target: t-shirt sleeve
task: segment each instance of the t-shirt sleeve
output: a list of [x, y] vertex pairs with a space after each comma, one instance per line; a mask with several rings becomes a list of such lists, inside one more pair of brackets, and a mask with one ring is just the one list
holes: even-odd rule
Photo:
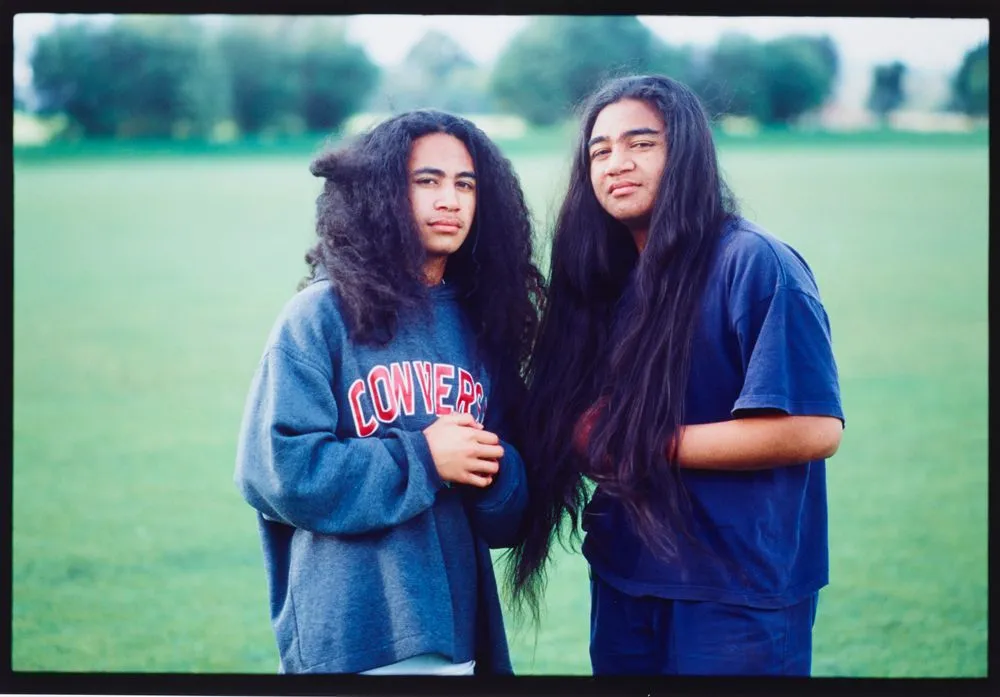
[[743, 410], [776, 409], [792, 415], [820, 415], [836, 417], [844, 421], [840, 397], [838, 371], [833, 353], [829, 318], [818, 298], [801, 290], [779, 286], [773, 294], [752, 304], [736, 322], [736, 331], [745, 371], [744, 384], [731, 412], [737, 418]]

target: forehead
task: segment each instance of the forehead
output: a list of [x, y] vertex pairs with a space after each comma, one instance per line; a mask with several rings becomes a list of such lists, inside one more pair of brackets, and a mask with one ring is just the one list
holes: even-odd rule
[[606, 137], [615, 140], [623, 133], [630, 130], [641, 128], [648, 128], [663, 132], [664, 128], [664, 122], [659, 112], [645, 101], [633, 99], [622, 99], [603, 108], [599, 113], [592, 128], [589, 138], [600, 137]]
[[409, 158], [410, 168], [431, 167], [448, 171], [473, 171], [473, 162], [470, 154], [464, 143], [452, 135], [443, 133], [432, 133], [420, 137], [414, 140], [412, 144]]

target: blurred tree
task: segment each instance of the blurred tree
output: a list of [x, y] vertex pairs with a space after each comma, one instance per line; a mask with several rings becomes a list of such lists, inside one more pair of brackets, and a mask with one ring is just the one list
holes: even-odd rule
[[834, 42], [827, 36], [788, 35], [765, 42], [759, 42], [748, 36], [737, 34], [724, 34], [699, 62], [692, 84], [712, 116], [727, 115], [749, 117], [766, 124], [790, 124], [806, 112], [820, 106], [831, 96], [839, 71], [839, 56]]
[[59, 23], [53, 31], [39, 38], [32, 56], [33, 83], [39, 100], [39, 111], [44, 114], [64, 112], [72, 122], [71, 132], [89, 136], [174, 136], [179, 126], [186, 133], [206, 134], [226, 109], [224, 75], [199, 26], [185, 17], [126, 16], [103, 26], [88, 22]]
[[362, 105], [377, 80], [377, 69], [360, 48], [347, 43], [343, 20], [290, 17], [230, 17], [212, 36], [202, 23], [188, 17], [125, 15], [103, 26], [90, 21], [58, 24], [52, 32], [39, 38], [31, 60], [41, 113], [65, 112], [74, 125], [73, 131], [89, 136], [206, 137], [230, 114], [241, 132], [256, 134], [270, 130], [332, 130]]
[[701, 62], [699, 71], [691, 86], [698, 93], [711, 117], [725, 114], [750, 117], [766, 120], [770, 113], [770, 102], [769, 89], [766, 79], [766, 53], [763, 44], [748, 36], [735, 33], [727, 33], [722, 36]]
[[828, 38], [817, 39], [805, 36], [786, 36], [767, 42], [764, 47], [763, 78], [767, 93], [767, 110], [756, 115], [762, 122], [785, 124], [791, 123], [804, 113], [822, 105], [832, 93], [838, 63], [836, 50]]
[[686, 53], [665, 51], [662, 43], [635, 16], [543, 16], [536, 18], [511, 40], [499, 57], [492, 76], [492, 88], [501, 106], [538, 125], [551, 124], [565, 117], [605, 78], [620, 74], [670, 70], [677, 74]]
[[417, 68], [426, 75], [437, 81], [445, 81], [454, 71], [475, 67], [475, 63], [466, 51], [450, 36], [438, 30], [429, 30], [421, 38], [409, 51], [405, 59], [405, 63]]
[[361, 47], [347, 42], [345, 20], [337, 17], [255, 17], [229, 17], [219, 36], [219, 45], [229, 70], [233, 120], [244, 134], [332, 131], [362, 106], [377, 82], [379, 70]]
[[498, 109], [495, 97], [490, 90], [490, 71], [485, 68], [477, 65], [470, 67], [462, 67], [451, 73], [441, 89], [440, 109], [457, 113], [474, 114], [496, 113]]
[[112, 103], [112, 84], [103, 70], [107, 51], [102, 51], [105, 29], [83, 21], [66, 24], [57, 24], [53, 30], [39, 37], [31, 57], [33, 82], [38, 98], [38, 110], [43, 116], [64, 112], [72, 123], [72, 127], [88, 135], [112, 135], [115, 127]]
[[839, 52], [833, 39], [828, 35], [822, 35], [818, 37], [808, 37], [807, 40], [811, 42], [821, 58], [825, 66], [830, 77], [831, 83], [835, 81], [840, 75], [840, 63]]
[[989, 116], [989, 44], [988, 39], [967, 52], [964, 57], [961, 65], [952, 80], [952, 106], [972, 117]]
[[257, 134], [298, 113], [301, 92], [300, 77], [295, 65], [296, 58], [292, 43], [281, 36], [282, 25], [277, 23], [288, 18], [233, 16], [228, 18], [218, 38], [218, 45], [228, 72], [232, 117], [243, 134]]
[[691, 87], [696, 75], [696, 64], [695, 49], [689, 46], [672, 46], [655, 38], [652, 58], [648, 69], [650, 73], [664, 75]]
[[868, 108], [884, 123], [890, 114], [901, 106], [905, 99], [903, 81], [906, 71], [906, 66], [902, 63], [897, 61], [890, 64], [878, 65], [874, 67], [872, 84], [867, 103]]
[[371, 61], [363, 48], [348, 42], [345, 22], [339, 18], [310, 19], [309, 32], [296, 45], [300, 47], [297, 58], [301, 92], [300, 96], [301, 114], [306, 128], [311, 132], [335, 130], [351, 115], [360, 109], [376, 86], [380, 69]]
[[386, 73], [370, 103], [371, 109], [395, 113], [417, 108], [435, 108], [458, 113], [486, 113], [495, 111], [496, 106], [489, 90], [489, 73], [477, 64], [459, 43], [450, 36], [437, 30], [428, 30], [409, 51], [401, 63]]

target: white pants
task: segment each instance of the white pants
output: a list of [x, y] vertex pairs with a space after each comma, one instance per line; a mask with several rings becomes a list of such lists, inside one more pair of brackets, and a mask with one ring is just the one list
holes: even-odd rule
[[475, 660], [457, 664], [450, 661], [444, 656], [439, 654], [421, 654], [396, 663], [361, 672], [365, 675], [474, 675]]

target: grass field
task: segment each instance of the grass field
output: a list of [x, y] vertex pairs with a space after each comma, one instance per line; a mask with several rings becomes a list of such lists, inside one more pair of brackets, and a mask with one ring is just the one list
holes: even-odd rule
[[[302, 254], [312, 238], [313, 203], [319, 183], [307, 173], [307, 153], [282, 155], [19, 158], [15, 160], [13, 580], [12, 668], [19, 671], [275, 672], [276, 653], [267, 617], [265, 578], [253, 516], [232, 485], [235, 444], [245, 393], [271, 323], [304, 272]], [[985, 676], [987, 667], [987, 333], [988, 155], [985, 143], [891, 142], [841, 148], [835, 140], [787, 145], [768, 140], [721, 146], [722, 164], [748, 216], [796, 246], [814, 269], [832, 324], [848, 430], [829, 469], [832, 584], [821, 594], [815, 637], [814, 674], [845, 676]], [[520, 674], [590, 674], [587, 646], [589, 602], [585, 567], [579, 555], [561, 554], [551, 576], [547, 612], [538, 635], [509, 626], [515, 669]], [[554, 138], [549, 149], [508, 146], [541, 228], [552, 218], [569, 155]]]

